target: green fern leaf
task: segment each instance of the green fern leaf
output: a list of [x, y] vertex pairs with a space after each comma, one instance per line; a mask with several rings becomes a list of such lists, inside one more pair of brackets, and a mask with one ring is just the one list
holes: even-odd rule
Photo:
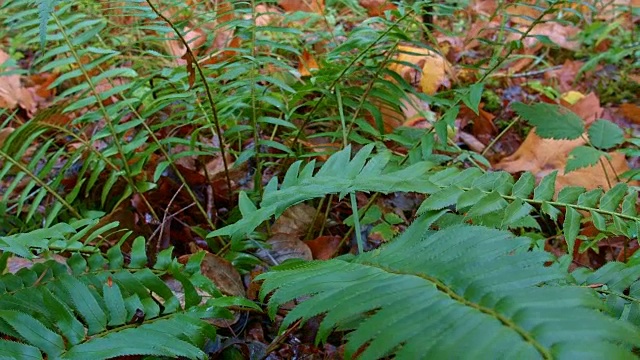
[[[204, 352], [190, 343], [180, 339], [177, 334], [183, 331], [195, 337], [200, 337], [197, 332], [199, 329], [191, 324], [189, 318], [185, 316], [176, 316], [170, 319], [157, 321], [134, 328], [127, 329], [100, 337], [74, 347], [63, 355], [62, 359], [75, 359], [79, 360], [90, 359], [102, 359], [130, 355], [146, 355], [163, 356], [175, 358], [182, 357], [193, 359], [201, 359], [205, 357]], [[127, 346], [114, 347], [114, 344], [127, 344]]]
[[37, 360], [42, 360], [43, 358], [41, 352], [36, 348], [32, 346], [2, 339], [0, 339], [0, 349], [2, 350], [2, 354], [0, 356], [1, 359], [14, 359]]
[[603, 119], [598, 119], [589, 128], [588, 132], [590, 144], [599, 149], [608, 150], [620, 144], [624, 141], [624, 133], [622, 129], [614, 123]]
[[554, 171], [547, 175], [541, 180], [539, 185], [534, 189], [534, 195], [533, 199], [541, 201], [547, 201], [551, 200], [554, 194], [555, 190], [555, 184], [558, 171]]
[[514, 185], [512, 191], [512, 195], [516, 197], [523, 198], [528, 198], [531, 193], [535, 187], [535, 177], [530, 172], [526, 172], [521, 175], [517, 182]]
[[640, 328], [640, 268], [639, 255], [637, 252], [627, 263], [615, 262], [610, 262], [595, 271], [590, 270], [586, 268], [580, 268], [572, 273], [577, 283], [586, 286], [594, 287], [598, 293], [602, 296], [607, 309], [614, 317], [630, 323]]
[[625, 183], [618, 183], [612, 188], [604, 194], [600, 200], [600, 209], [613, 212], [617, 209], [623, 199], [624, 196], [627, 191], [628, 187]]
[[514, 110], [528, 122], [532, 125], [536, 127], [536, 134], [543, 138], [562, 139], [575, 139], [581, 136], [584, 132], [583, 120], [569, 109], [553, 104], [539, 103], [532, 105], [527, 105], [518, 102], [511, 105]]
[[24, 340], [41, 349], [50, 357], [55, 358], [59, 356], [65, 348], [63, 338], [48, 328], [35, 318], [27, 314], [18, 311], [10, 310], [0, 310], [0, 318], [12, 327], [20, 336]]
[[586, 146], [578, 146], [572, 150], [569, 154], [565, 168], [565, 173], [571, 172], [581, 168], [590, 167], [596, 165], [602, 156], [607, 156], [607, 154], [599, 150], [592, 147]]
[[582, 216], [578, 211], [572, 208], [567, 208], [566, 210], [564, 223], [563, 224], [563, 230], [568, 251], [569, 254], [573, 254], [575, 242], [580, 230], [580, 223]]
[[630, 356], [631, 345], [638, 345], [638, 330], [600, 314], [600, 302], [590, 289], [550, 284], [566, 281], [567, 277], [559, 268], [542, 266], [550, 257], [545, 252], [528, 252], [529, 239], [513, 237], [510, 233], [477, 226], [455, 226], [435, 232], [429, 231], [424, 217], [419, 217], [405, 233], [384, 248], [355, 257], [282, 266], [259, 276], [264, 282], [260, 293], [263, 298], [272, 293], [269, 302], [269, 313], [273, 316], [277, 307], [293, 299], [308, 297], [286, 315], [282, 326], [286, 327], [299, 319], [305, 320], [320, 314], [326, 314], [319, 328], [317, 341], [323, 341], [332, 329], [350, 324], [355, 330], [348, 335], [345, 356], [350, 357], [358, 352], [361, 359], [375, 359], [394, 355], [401, 359], [438, 358], [571, 358], [577, 354], [604, 354], [609, 351]]

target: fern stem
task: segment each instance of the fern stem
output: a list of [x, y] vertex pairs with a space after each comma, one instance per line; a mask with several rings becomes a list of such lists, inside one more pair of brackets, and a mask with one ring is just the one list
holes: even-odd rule
[[493, 148], [493, 147], [497, 142], [500, 139], [507, 133], [509, 129], [510, 129], [518, 122], [520, 118], [518, 117], [517, 117], [509, 123], [508, 126], [503, 129], [485, 148], [481, 153], [482, 156], [485, 156], [488, 151]]
[[256, 106], [257, 108], [256, 93], [256, 83], [255, 76], [257, 71], [256, 62], [256, 33], [257, 29], [256, 18], [256, 7], [255, 0], [251, 0], [251, 22], [252, 20], [251, 29], [251, 68], [250, 77], [251, 119], [253, 127], [254, 147], [254, 154], [256, 163], [256, 167], [254, 177], [254, 190], [259, 194], [261, 193], [262, 185], [262, 164], [260, 158], [260, 129], [257, 119]]
[[215, 102], [214, 102], [212, 93], [204, 73], [198, 61], [189, 44], [174, 24], [155, 7], [150, 0], [145, 0], [154, 13], [169, 25], [176, 34], [186, 49], [187, 53], [192, 60], [192, 62], [199, 74], [201, 78], [213, 116], [214, 125], [218, 134], [220, 145], [220, 156], [221, 154], [229, 194], [231, 194], [232, 190], [228, 164], [226, 157], [225, 143]]
[[360, 222], [360, 218], [358, 215], [358, 206], [355, 192], [350, 192], [350, 198], [353, 215], [355, 231], [356, 231], [356, 237], [358, 250], [358, 254], [362, 254], [364, 251]]
[[[367, 212], [371, 207], [374, 203], [377, 198], [379, 197], [380, 193], [376, 192], [369, 200], [362, 210], [358, 217], [359, 221], [362, 221]], [[342, 238], [339, 244], [334, 251], [331, 257], [335, 257], [340, 249], [346, 242], [354, 231], [354, 226], [351, 226]], [[356, 215], [354, 213], [354, 220]]]

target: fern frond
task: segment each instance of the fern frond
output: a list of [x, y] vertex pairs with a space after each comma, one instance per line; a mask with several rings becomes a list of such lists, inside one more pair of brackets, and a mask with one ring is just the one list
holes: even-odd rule
[[576, 269], [572, 274], [578, 284], [593, 288], [600, 294], [603, 299], [607, 309], [613, 317], [626, 321], [640, 328], [640, 253], [636, 252], [627, 263], [617, 262], [610, 262], [595, 271], [584, 268]]
[[567, 275], [557, 267], [543, 267], [544, 262], [551, 260], [547, 252], [528, 252], [529, 240], [514, 237], [508, 232], [477, 226], [455, 226], [436, 232], [427, 230], [434, 217], [423, 215], [399, 238], [381, 249], [354, 257], [282, 266], [259, 276], [265, 281], [260, 292], [263, 298], [273, 292], [269, 301], [269, 314], [273, 316], [278, 306], [297, 298], [309, 297], [289, 312], [282, 324], [283, 329], [299, 319], [305, 320], [324, 313], [316, 341], [323, 341], [333, 329], [354, 329], [347, 335], [346, 356], [351, 357], [357, 353], [361, 359], [375, 359], [394, 355], [401, 359], [460, 358], [576, 358], [584, 354], [629, 357], [632, 346], [639, 345], [637, 329], [599, 313], [602, 305], [591, 289], [567, 285]]
[[418, 213], [455, 206], [457, 211], [465, 214], [467, 219], [471, 219], [477, 224], [483, 224], [500, 228], [540, 227], [531, 215], [536, 206], [553, 220], [557, 222], [562, 208], [566, 209], [562, 229], [569, 250], [573, 248], [585, 213], [589, 214], [588, 219], [592, 221], [598, 230], [605, 232], [633, 238], [637, 236], [640, 222], [635, 205], [638, 191], [621, 182], [606, 192], [599, 189], [589, 191], [580, 187], [564, 187], [554, 200], [556, 172], [549, 173], [536, 187], [534, 175], [527, 173], [523, 174], [515, 184], [510, 174], [503, 172], [483, 173], [477, 169], [472, 168], [461, 171], [450, 169], [431, 175], [428, 180], [441, 189], [431, 194], [420, 206]]
[[478, 224], [504, 229], [526, 227], [540, 228], [532, 213], [537, 208], [556, 222], [562, 209], [566, 209], [562, 229], [569, 249], [573, 249], [585, 212], [598, 230], [633, 238], [637, 236], [640, 222], [635, 206], [637, 191], [621, 182], [606, 192], [599, 189], [588, 191], [579, 187], [564, 187], [554, 200], [556, 172], [549, 174], [536, 187], [534, 175], [525, 172], [515, 183], [511, 174], [502, 171], [485, 173], [476, 167], [463, 170], [455, 168], [433, 171], [429, 162], [421, 162], [399, 169], [390, 163], [391, 153], [382, 152], [367, 160], [373, 149], [373, 145], [367, 145], [351, 158], [351, 151], [349, 147], [332, 155], [314, 175], [315, 161], [303, 166], [301, 161], [292, 164], [278, 189], [278, 178], [273, 178], [265, 188], [260, 208], [256, 207], [244, 193], [240, 193], [240, 209], [243, 217], [240, 221], [210, 233], [208, 237], [219, 236], [229, 236], [236, 239], [248, 234], [273, 216], [278, 216], [288, 207], [309, 199], [337, 193], [343, 196], [348, 193], [359, 191], [388, 193], [396, 191], [415, 192], [430, 195], [417, 210], [419, 214], [429, 211], [436, 211], [453, 206], [468, 219]]
[[[197, 289], [205, 284], [199, 272], [202, 256], [193, 256], [185, 267], [170, 257], [172, 249], [161, 251], [152, 270], [148, 268], [144, 241], [139, 238], [134, 240], [127, 267], [119, 245], [110, 248], [106, 257], [96, 252], [87, 257], [75, 252], [64, 264], [51, 260], [34, 264], [31, 268], [0, 276], [0, 333], [6, 337], [0, 344], [0, 354], [16, 359], [35, 358], [82, 359], [104, 359], [116, 356], [139, 355], [196, 358], [204, 358], [203, 347], [205, 340], [215, 338], [215, 328], [202, 319], [217, 315], [230, 315], [224, 307], [232, 305], [256, 307], [245, 299], [227, 300], [214, 299], [205, 301]], [[45, 248], [59, 242], [74, 244], [78, 234], [72, 226], [59, 224], [52, 227], [54, 234], [46, 234], [46, 230], [30, 233], [28, 243]], [[181, 283], [186, 300], [182, 303], [178, 297], [161, 278], [169, 274]], [[38, 242], [33, 239], [44, 234], [49, 237]]]
[[396, 191], [433, 191], [438, 190], [424, 176], [429, 169], [429, 163], [417, 163], [403, 169], [397, 169], [390, 165], [391, 153], [387, 152], [381, 152], [372, 158], [368, 159], [375, 145], [371, 144], [364, 147], [351, 159], [351, 146], [332, 155], [322, 167], [314, 175], [315, 160], [302, 167], [302, 161], [295, 162], [288, 170], [278, 190], [278, 178], [273, 178], [265, 188], [260, 209], [258, 210], [243, 191], [240, 195], [240, 209], [243, 217], [240, 221], [210, 233], [209, 237], [229, 235], [235, 238], [248, 234], [273, 215], [279, 216], [286, 208], [306, 200], [334, 193], [339, 193], [341, 197], [349, 193], [358, 191], [390, 193]]

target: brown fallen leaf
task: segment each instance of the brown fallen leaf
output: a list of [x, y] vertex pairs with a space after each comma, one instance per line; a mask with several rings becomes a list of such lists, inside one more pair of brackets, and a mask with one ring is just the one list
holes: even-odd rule
[[624, 117], [635, 124], [640, 124], [640, 107], [637, 105], [629, 103], [625, 103], [620, 106], [620, 110]]
[[[20, 76], [15, 74], [11, 75], [0, 75], [0, 108], [9, 109], [13, 109], [18, 106], [26, 110], [31, 116], [36, 110], [36, 103], [31, 93], [22, 86]], [[1, 50], [0, 51], [0, 68], [3, 71], [12, 70], [9, 68], [2, 65], [10, 59], [8, 54]]]
[[596, 120], [601, 118], [604, 110], [600, 105], [600, 101], [596, 94], [592, 92], [586, 95], [579, 94], [576, 99], [570, 101], [566, 101], [568, 94], [574, 94], [577, 92], [568, 92], [563, 95], [561, 99], [561, 105], [569, 109], [584, 120], [586, 127]]
[[556, 185], [556, 193], [565, 186], [581, 186], [589, 190], [600, 187], [606, 190], [618, 182], [617, 176], [629, 170], [629, 167], [623, 154], [616, 152], [608, 153], [612, 160], [608, 161], [602, 158], [605, 168], [599, 163], [593, 166], [579, 169], [566, 174], [564, 170], [570, 152], [576, 147], [587, 143], [581, 138], [574, 140], [558, 140], [541, 138], [532, 130], [519, 149], [512, 155], [503, 159], [494, 168], [513, 173], [529, 171], [535, 175], [538, 181], [553, 171], [558, 170]]
[[233, 265], [228, 261], [217, 255], [207, 252], [201, 264], [201, 273], [211, 280], [224, 295], [235, 296], [245, 297], [245, 289], [240, 275]]
[[295, 259], [312, 260], [313, 256], [309, 246], [294, 236], [287, 234], [275, 234], [266, 242], [269, 246], [269, 248], [262, 249], [255, 254], [264, 261], [272, 265], [280, 264], [286, 260], [291, 259]]
[[[301, 203], [286, 209], [283, 213], [275, 222], [271, 228], [271, 232], [275, 234], [285, 234], [300, 238], [304, 237], [308, 232], [314, 221], [317, 212], [315, 208], [305, 204]], [[320, 219], [316, 220], [316, 225], [319, 225]]]
[[313, 255], [313, 258], [317, 260], [327, 260], [332, 258], [335, 253], [336, 253], [341, 241], [341, 237], [336, 235], [334, 236], [326, 235], [328, 236], [321, 236], [315, 239], [311, 240], [305, 241], [305, 243], [310, 249]]
[[393, 10], [397, 8], [395, 4], [388, 0], [359, 0], [359, 5], [367, 10], [367, 14], [372, 17], [379, 16], [383, 15], [385, 11], [389, 10]]
[[571, 60], [566, 60], [563, 64], [561, 68], [549, 71], [544, 73], [545, 80], [556, 84], [558, 90], [563, 93], [567, 92], [575, 88], [574, 83], [576, 76], [584, 64], [583, 62]]
[[[559, 172], [556, 183], [556, 193], [565, 186], [581, 186], [589, 190], [600, 188], [607, 190], [619, 182], [617, 176], [625, 172], [630, 170], [628, 164], [624, 155], [618, 152], [609, 152], [611, 160], [607, 160], [603, 157], [601, 158], [604, 168], [600, 162], [593, 166], [579, 169], [566, 174], [563, 170]], [[633, 181], [627, 184], [631, 186], [636, 186], [639, 182]], [[539, 174], [542, 176], [546, 175], [544, 172]]]
[[15, 131], [15, 129], [11, 127], [7, 127], [0, 130], [0, 147], [1, 149], [4, 143], [4, 142], [13, 131]]
[[498, 2], [495, 0], [472, 0], [470, 3], [470, 8], [477, 14], [486, 16], [490, 16], [495, 13], [498, 7]]
[[570, 50], [578, 50], [580, 45], [579, 41], [575, 40], [576, 35], [580, 32], [580, 28], [569, 25], [564, 25], [554, 22], [546, 22], [544, 23], [536, 24], [530, 32], [530, 36], [546, 36], [554, 43], [562, 48]]
[[544, 139], [539, 137], [533, 128], [518, 150], [513, 154], [504, 158], [493, 167], [512, 173], [524, 171], [529, 171], [536, 175], [543, 172], [547, 173], [551, 171], [564, 168], [569, 154], [575, 147], [586, 144], [582, 137], [574, 140], [564, 140]]
[[313, 75], [311, 72], [319, 69], [320, 68], [317, 62], [313, 56], [305, 49], [302, 54], [299, 58], [299, 62], [298, 69], [300, 76], [305, 77]]
[[313, 12], [321, 14], [324, 12], [324, 0], [279, 0], [277, 4], [281, 7], [287, 12], [303, 11], [304, 12]]

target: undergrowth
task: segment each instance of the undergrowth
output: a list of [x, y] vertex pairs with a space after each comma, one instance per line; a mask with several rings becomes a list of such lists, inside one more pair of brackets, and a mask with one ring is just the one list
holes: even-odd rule
[[[4, 271], [0, 278], [0, 352], [9, 358], [107, 358], [132, 355], [202, 358], [217, 335], [212, 319], [233, 317], [230, 309], [259, 311], [262, 300], [272, 320], [282, 304], [296, 301], [280, 325], [281, 330], [323, 314], [315, 342], [325, 342], [333, 331], [346, 332], [345, 356], [375, 359], [394, 355], [400, 358], [573, 358], [598, 355], [627, 359], [637, 350], [640, 331], [638, 254], [595, 270], [573, 268], [576, 253], [594, 250], [605, 237], [622, 237], [626, 246], [638, 236], [637, 188], [620, 181], [607, 190], [556, 186], [557, 171], [536, 182], [535, 174], [492, 171], [485, 155], [462, 148], [455, 140], [456, 118], [463, 107], [477, 113], [489, 77], [510, 64], [531, 28], [544, 21], [586, 22], [572, 2], [544, 3], [529, 29], [512, 41], [487, 41], [488, 56], [468, 66], [478, 72], [474, 79], [461, 79], [453, 89], [427, 95], [391, 68], [395, 63], [420, 73], [421, 67], [396, 60], [401, 55], [415, 55], [406, 45], [422, 51], [442, 51], [431, 46], [433, 24], [422, 24], [424, 11], [453, 15], [466, 4], [405, 2], [379, 16], [369, 17], [355, 1], [328, 1], [324, 13], [292, 12], [265, 20], [262, 7], [274, 2], [94, 1], [11, 0], [0, 3], [0, 44], [10, 57], [1, 70], [3, 76], [48, 74], [43, 97], [34, 109], [1, 110], [0, 119], [0, 263]], [[272, 220], [303, 201], [316, 206], [318, 213], [335, 205], [348, 207], [352, 226], [344, 228], [342, 245], [354, 235], [354, 252], [326, 261], [289, 261], [257, 277], [262, 282], [258, 304], [241, 297], [226, 296], [199, 269], [205, 253], [165, 234], [190, 234], [199, 247], [222, 256], [244, 274], [264, 263], [255, 253], [267, 246]], [[607, 162], [607, 153], [625, 141], [620, 127], [598, 121], [587, 130], [579, 118], [559, 105], [512, 103], [511, 108], [544, 139], [586, 139], [567, 164], [566, 172]], [[379, 249], [368, 251], [361, 226], [377, 197], [403, 193], [420, 194], [411, 225]], [[392, 117], [416, 101], [425, 126], [388, 128]], [[555, 257], [544, 249], [547, 238], [562, 239], [562, 255]], [[621, 46], [624, 53], [594, 58], [593, 63], [624, 59], [635, 50]], [[10, 266], [17, 258], [39, 261], [15, 272]], [[501, 23], [497, 40], [517, 31]], [[599, 39], [588, 33], [582, 40], [586, 49]], [[596, 234], [580, 232], [585, 222], [592, 222]], [[304, 74], [308, 53], [318, 62]], [[347, 12], [361, 22], [354, 24], [342, 16]], [[180, 289], [169, 288], [168, 279], [178, 281]], [[370, 194], [364, 207], [357, 194]], [[177, 260], [184, 253], [193, 253], [186, 262]], [[193, 32], [201, 24], [206, 24], [205, 31]]]

